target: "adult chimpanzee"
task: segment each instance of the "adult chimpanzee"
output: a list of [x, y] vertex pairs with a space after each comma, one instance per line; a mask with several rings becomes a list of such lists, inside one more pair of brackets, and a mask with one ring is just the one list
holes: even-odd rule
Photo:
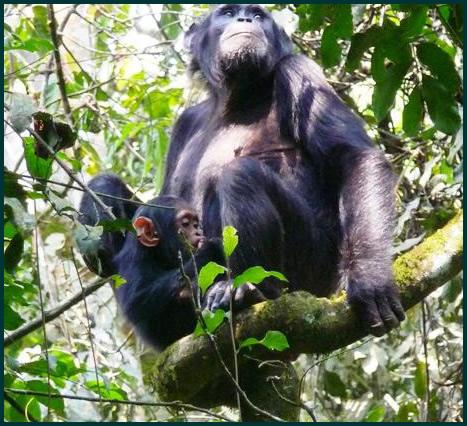
[[[314, 62], [304, 56], [292, 54], [291, 41], [265, 10], [257, 5], [229, 5], [218, 8], [189, 30], [186, 42], [192, 55], [192, 69], [205, 77], [209, 91], [207, 100], [185, 111], [175, 126], [167, 161], [167, 170], [162, 193], [178, 196], [191, 202], [201, 214], [206, 237], [219, 237], [223, 225], [233, 225], [239, 232], [239, 245], [229, 262], [235, 274], [254, 264], [283, 272], [289, 280], [291, 290], [305, 289], [319, 296], [328, 296], [340, 288], [346, 288], [349, 302], [357, 311], [370, 332], [378, 336], [398, 324], [405, 316], [391, 273], [391, 244], [394, 210], [394, 175], [383, 154], [373, 147], [360, 121], [339, 98]], [[218, 282], [211, 291], [220, 293], [207, 304], [211, 309], [226, 305], [226, 282]], [[267, 298], [279, 296], [280, 286], [269, 280], [259, 287]]]
[[[199, 224], [198, 216], [190, 205], [177, 197], [169, 196], [161, 196], [138, 208], [130, 201], [131, 193], [124, 183], [116, 176], [108, 174], [101, 174], [89, 182], [89, 189], [111, 197], [101, 195], [101, 199], [110, 207], [117, 218], [131, 218], [136, 232], [104, 232], [101, 238], [100, 249], [96, 256], [85, 255], [85, 260], [90, 269], [103, 277], [118, 273], [128, 282], [116, 289], [117, 299], [123, 311], [138, 333], [149, 343], [161, 350], [178, 339], [192, 332], [195, 326], [196, 320], [191, 291], [182, 276], [178, 254], [182, 255], [184, 272], [197, 287], [195, 281], [196, 271], [211, 260], [223, 265], [224, 261], [223, 249], [219, 239], [205, 240]], [[89, 225], [95, 225], [102, 220], [108, 219], [108, 215], [85, 192], [80, 207], [80, 222]], [[194, 250], [194, 262], [189, 250]]]

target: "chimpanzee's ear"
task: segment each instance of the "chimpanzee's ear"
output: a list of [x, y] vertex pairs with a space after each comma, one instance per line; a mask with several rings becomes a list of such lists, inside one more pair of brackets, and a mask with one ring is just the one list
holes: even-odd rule
[[151, 219], [144, 216], [138, 216], [133, 222], [133, 226], [136, 230], [138, 241], [142, 244], [147, 247], [155, 247], [159, 244], [160, 240], [159, 236], [157, 232]]

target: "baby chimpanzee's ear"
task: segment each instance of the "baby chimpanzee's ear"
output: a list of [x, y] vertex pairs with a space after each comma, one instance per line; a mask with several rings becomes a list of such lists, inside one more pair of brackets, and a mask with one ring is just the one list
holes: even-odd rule
[[155, 247], [159, 244], [160, 240], [159, 236], [157, 232], [151, 219], [144, 216], [138, 216], [133, 222], [133, 226], [136, 230], [138, 241], [142, 244], [147, 247]]

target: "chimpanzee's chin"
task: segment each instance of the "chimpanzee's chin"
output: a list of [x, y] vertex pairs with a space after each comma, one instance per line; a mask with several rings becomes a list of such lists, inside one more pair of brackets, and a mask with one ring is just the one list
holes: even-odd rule
[[225, 55], [220, 60], [221, 69], [223, 74], [227, 77], [232, 77], [240, 75], [250, 74], [264, 70], [267, 60], [257, 49], [253, 49], [243, 48]]

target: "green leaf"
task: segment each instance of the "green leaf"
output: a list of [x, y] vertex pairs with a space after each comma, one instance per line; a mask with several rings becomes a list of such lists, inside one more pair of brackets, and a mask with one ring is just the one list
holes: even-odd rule
[[383, 82], [387, 75], [387, 72], [385, 64], [385, 56], [383, 47], [381, 45], [377, 45], [374, 50], [371, 60], [371, 74], [375, 82], [379, 83]]
[[457, 103], [454, 97], [439, 80], [423, 75], [422, 90], [423, 97], [426, 103], [428, 112], [433, 122], [437, 129], [447, 134], [455, 134], [461, 125], [461, 119], [458, 110]]
[[351, 45], [347, 57], [346, 64], [346, 68], [349, 72], [353, 71], [359, 67], [361, 59], [362, 59], [364, 52], [377, 43], [379, 39], [381, 30], [380, 27], [374, 26], [369, 28], [366, 32], [362, 33], [357, 33], [351, 36]]
[[56, 152], [56, 157], [65, 162], [69, 163], [74, 173], [80, 172], [83, 165], [82, 161], [79, 160], [71, 157], [62, 152]]
[[20, 133], [28, 128], [32, 120], [32, 116], [37, 110], [36, 106], [30, 97], [26, 95], [19, 93], [13, 93], [11, 96], [11, 101], [9, 115], [11, 124], [16, 131]]
[[417, 364], [415, 373], [414, 384], [414, 390], [417, 396], [421, 399], [425, 398], [427, 389], [427, 385], [426, 364], [424, 361], [419, 361]]
[[266, 347], [270, 350], [282, 351], [290, 347], [289, 346], [286, 336], [282, 332], [278, 331], [268, 331], [265, 336], [261, 341], [261, 344]]
[[18, 232], [17, 228], [15, 226], [11, 221], [12, 220], [5, 220], [4, 223], [4, 238], [7, 239], [13, 239], [13, 238]]
[[[64, 400], [60, 398], [49, 398], [46, 396], [36, 396], [37, 401], [46, 407], [48, 407], [53, 410], [62, 415], [64, 414]], [[33, 391], [46, 393], [50, 390], [51, 393], [58, 393], [56, 389], [52, 385], [49, 390], [48, 384], [43, 382], [39, 380], [31, 380], [25, 383], [27, 388]]]
[[69, 378], [86, 371], [86, 366], [81, 367], [78, 357], [69, 352], [62, 350], [54, 349], [49, 352], [50, 357], [49, 359], [54, 372], [56, 376], [64, 377]]
[[36, 143], [32, 137], [23, 138], [24, 151], [27, 168], [31, 176], [38, 178], [47, 179], [51, 176], [52, 172], [52, 167], [53, 159], [51, 158], [44, 159], [36, 155], [35, 150]]
[[164, 4], [164, 13], [161, 14], [161, 18], [159, 24], [160, 28], [169, 40], [175, 40], [182, 30], [180, 23], [180, 19], [178, 14], [168, 13], [166, 12], [173, 11], [181, 11], [181, 4]]
[[20, 230], [24, 232], [28, 232], [33, 230], [36, 224], [34, 216], [30, 215], [27, 211], [25, 207], [18, 199], [14, 198], [8, 198], [4, 197], [4, 212], [7, 218], [11, 220], [14, 225]]
[[26, 193], [21, 184], [18, 183], [18, 178], [16, 174], [11, 172], [4, 168], [4, 177], [3, 181], [4, 187], [4, 197], [14, 198], [18, 199], [20, 202], [24, 202], [25, 200]]
[[232, 254], [238, 244], [238, 238], [237, 231], [234, 227], [230, 226], [226, 226], [223, 230], [223, 241], [224, 253], [227, 258], [229, 258]]
[[416, 403], [412, 401], [411, 401], [404, 404], [400, 405], [398, 412], [394, 420], [398, 422], [405, 422], [414, 421], [418, 418], [419, 411], [418, 407]]
[[234, 288], [237, 288], [246, 283], [257, 284], [261, 283], [264, 279], [270, 277], [274, 277], [282, 281], [288, 281], [282, 273], [274, 271], [266, 271], [263, 267], [259, 266], [255, 266], [249, 268], [239, 275], [234, 279]]
[[202, 267], [198, 275], [198, 285], [203, 295], [207, 289], [213, 284], [215, 279], [217, 276], [226, 272], [228, 269], [216, 263], [211, 261]]
[[[19, 411], [15, 408], [11, 408], [9, 414], [5, 414], [11, 422], [22, 422], [31, 421], [31, 417], [40, 422], [42, 420], [40, 406], [36, 398], [29, 395], [13, 395], [13, 398], [17, 405], [22, 408]], [[19, 385], [15, 383], [15, 387], [22, 389], [24, 388], [24, 385]]]
[[321, 54], [323, 66], [327, 68], [338, 65], [340, 61], [342, 49], [341, 48], [337, 41], [337, 36], [334, 30], [334, 26], [327, 26], [323, 32], [321, 40]]
[[127, 283], [127, 282], [122, 276], [118, 274], [115, 274], [111, 276], [113, 283], [114, 288], [118, 288]]
[[369, 410], [364, 420], [362, 421], [369, 422], [381, 422], [383, 421], [385, 416], [386, 410], [384, 406], [376, 406]]
[[112, 220], [102, 220], [98, 222], [97, 226], [102, 226], [104, 232], [117, 232], [126, 231], [133, 232], [135, 231], [133, 227], [130, 219], [124, 218]]
[[100, 379], [99, 383], [95, 380], [90, 380], [85, 383], [86, 388], [103, 398], [120, 400], [120, 401], [128, 399], [127, 392], [123, 389], [115, 382], [110, 382], [105, 379], [104, 384]]
[[271, 350], [282, 351], [290, 347], [287, 340], [286, 336], [282, 332], [278, 331], [268, 331], [262, 341], [252, 337], [244, 340], [240, 343], [239, 348], [243, 348], [248, 347], [255, 345], [261, 345]]
[[43, 55], [53, 50], [54, 46], [53, 46], [52, 42], [46, 39], [34, 38], [29, 38], [28, 40], [22, 41], [15, 40], [11, 39], [8, 42], [4, 47], [5, 51], [14, 50], [25, 50], [31, 52], [36, 52]]
[[320, 4], [301, 4], [297, 9], [297, 13], [300, 18], [299, 23], [299, 29], [301, 32], [305, 32], [317, 30], [321, 26], [326, 15], [326, 5]]
[[328, 371], [326, 370], [324, 373], [324, 390], [329, 394], [337, 397], [346, 398], [347, 393], [345, 384], [342, 381], [337, 373]]
[[421, 34], [423, 30], [426, 23], [427, 18], [428, 6], [419, 5], [421, 6], [412, 10], [410, 16], [402, 20], [400, 26], [401, 35], [400, 35], [402, 39], [407, 40], [411, 38], [415, 37]]
[[445, 184], [452, 184], [454, 181], [454, 169], [444, 158], [438, 165], [434, 167], [433, 171], [434, 173], [444, 175], [446, 178], [445, 182], [447, 183]]
[[221, 309], [218, 309], [214, 312], [206, 310], [203, 311], [202, 314], [206, 328], [206, 330], [204, 329], [199, 320], [196, 326], [194, 333], [196, 337], [206, 334], [206, 332], [212, 333], [222, 324], [227, 315], [228, 314]]
[[103, 226], [92, 226], [84, 225], [78, 222], [75, 222], [75, 227], [73, 231], [73, 237], [80, 251], [84, 255], [91, 256], [95, 256], [100, 246], [100, 238], [102, 234], [103, 230]]
[[240, 342], [239, 349], [242, 348], [249, 347], [251, 346], [260, 344], [260, 340], [259, 340], [255, 338], [251, 337]]
[[46, 38], [50, 38], [48, 20], [48, 12], [46, 7], [41, 5], [37, 5], [32, 7], [33, 13], [33, 26], [36, 33], [39, 37]]
[[375, 117], [378, 122], [384, 119], [394, 102], [396, 94], [399, 89], [409, 67], [407, 64], [395, 64], [387, 69], [386, 76], [376, 84], [372, 98], [372, 107]]
[[408, 102], [403, 111], [403, 128], [406, 134], [410, 136], [415, 136], [420, 131], [422, 123], [423, 115], [423, 108], [422, 95], [420, 87], [416, 86], [412, 91], [409, 97]]
[[24, 246], [24, 240], [21, 234], [17, 233], [9, 243], [4, 253], [4, 267], [7, 272], [12, 273], [20, 261], [22, 257]]
[[455, 93], [459, 88], [460, 80], [453, 61], [449, 54], [433, 43], [422, 43], [417, 48], [417, 55], [421, 63], [428, 67], [430, 71], [450, 92]]
[[340, 4], [338, 5], [333, 5], [332, 16], [333, 22], [332, 26], [337, 37], [345, 39], [349, 39], [353, 33], [353, 24], [351, 4]]
[[7, 330], [14, 330], [24, 323], [24, 321], [22, 317], [10, 306], [9, 305], [4, 303], [4, 315], [3, 313], [4, 321], [4, 328]]

